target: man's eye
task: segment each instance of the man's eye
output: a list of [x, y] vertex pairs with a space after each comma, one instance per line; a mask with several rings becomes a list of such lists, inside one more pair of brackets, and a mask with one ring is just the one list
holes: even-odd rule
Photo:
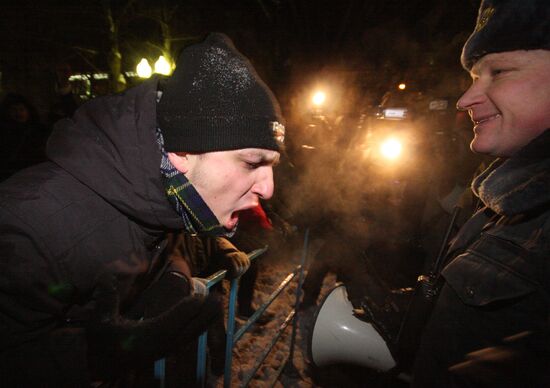
[[498, 68], [491, 70], [491, 75], [494, 77], [499, 75], [505, 72], [507, 70], [505, 69]]
[[261, 163], [254, 162], [250, 162], [246, 161], [245, 164], [248, 169], [254, 169], [258, 168], [261, 164]]

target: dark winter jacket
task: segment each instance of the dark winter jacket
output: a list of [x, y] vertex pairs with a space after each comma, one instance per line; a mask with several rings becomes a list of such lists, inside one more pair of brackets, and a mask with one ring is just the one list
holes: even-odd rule
[[167, 200], [161, 182], [159, 169], [161, 157], [155, 134], [156, 116], [157, 80], [152, 79], [121, 94], [95, 99], [82, 106], [73, 117], [59, 122], [48, 142], [47, 154], [50, 161], [20, 172], [0, 185], [0, 373], [7, 373], [23, 367], [19, 372], [23, 377], [27, 366], [42, 373], [43, 381], [72, 386], [86, 385], [88, 381], [84, 327], [93, 307], [92, 295], [98, 276], [106, 270], [116, 275], [122, 313], [130, 307], [140, 293], [168, 266], [179, 266], [164, 259], [161, 253], [165, 244], [165, 230], [183, 229], [183, 222]]
[[550, 130], [546, 132], [510, 159], [496, 161], [474, 181], [473, 190], [485, 205], [462, 229], [462, 233], [451, 248], [451, 255], [461, 252], [442, 272], [448, 284], [460, 295], [464, 303], [473, 305], [484, 306], [496, 301], [516, 298], [535, 291], [550, 296]]
[[[550, 343], [533, 338], [548, 338], [550, 318], [550, 152], [550, 129], [508, 159], [496, 161], [474, 181], [473, 188], [485, 206], [474, 215], [461, 229], [450, 248], [448, 255], [452, 259], [442, 272], [445, 282], [429, 322], [424, 331], [415, 369], [416, 387], [451, 386], [447, 368], [464, 360], [466, 354], [483, 348], [503, 345], [502, 339], [524, 332], [531, 332], [531, 344], [536, 343], [537, 350], [530, 345], [524, 348], [516, 365], [501, 369], [500, 376], [514, 386], [541, 386], [540, 381], [548, 376], [547, 364], [550, 358]], [[478, 386], [476, 379], [492, 375], [472, 369], [473, 373], [462, 382], [452, 386]], [[489, 386], [505, 386], [493, 379]], [[514, 385], [518, 381], [511, 378], [519, 378], [520, 385]]]

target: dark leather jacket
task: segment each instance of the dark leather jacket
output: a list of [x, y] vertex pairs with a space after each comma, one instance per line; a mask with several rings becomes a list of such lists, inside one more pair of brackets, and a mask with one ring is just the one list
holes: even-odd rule
[[544, 133], [509, 159], [496, 161], [474, 181], [473, 189], [485, 205], [463, 227], [451, 247], [449, 254], [456, 257], [448, 264], [442, 273], [446, 281], [454, 290], [465, 304], [476, 306], [485, 306], [495, 302], [521, 297], [530, 293], [537, 292], [550, 303], [550, 151], [550, 130]]
[[[532, 386], [544, 386], [549, 377], [547, 365], [550, 358], [549, 328], [550, 231], [550, 133], [548, 130], [509, 159], [496, 161], [474, 181], [473, 189], [484, 205], [462, 227], [452, 243], [447, 256], [449, 262], [442, 271], [444, 283], [424, 331], [415, 362], [413, 387]], [[513, 358], [472, 366], [471, 362], [462, 364], [459, 370], [448, 368], [461, 364], [471, 352], [502, 346], [513, 353]]]

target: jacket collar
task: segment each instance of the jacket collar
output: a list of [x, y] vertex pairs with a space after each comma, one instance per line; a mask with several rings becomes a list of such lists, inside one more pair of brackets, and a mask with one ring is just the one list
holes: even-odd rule
[[172, 207], [166, 197], [160, 174], [161, 152], [156, 139], [156, 110], [158, 77], [152, 78], [119, 94], [97, 97], [82, 105], [70, 119], [65, 119], [58, 122], [48, 141], [47, 154], [50, 159], [77, 180], [133, 221], [156, 231], [170, 229], [180, 229], [184, 226], [181, 218]]
[[545, 132], [508, 159], [498, 159], [493, 163], [473, 181], [472, 188], [475, 194], [482, 200], [484, 204], [498, 214], [511, 216], [529, 211], [550, 202], [550, 159], [548, 150], [550, 149], [550, 129]]

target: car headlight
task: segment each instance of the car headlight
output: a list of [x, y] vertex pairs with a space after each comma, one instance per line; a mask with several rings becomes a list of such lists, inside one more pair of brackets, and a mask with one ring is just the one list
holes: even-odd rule
[[326, 98], [326, 94], [324, 91], [318, 90], [320, 91], [317, 91], [312, 95], [311, 100], [314, 106], [320, 107], [321, 106], [325, 103]]
[[380, 146], [380, 152], [383, 157], [390, 160], [395, 160], [401, 155], [402, 151], [402, 145], [401, 141], [395, 138], [391, 138], [382, 142]]

